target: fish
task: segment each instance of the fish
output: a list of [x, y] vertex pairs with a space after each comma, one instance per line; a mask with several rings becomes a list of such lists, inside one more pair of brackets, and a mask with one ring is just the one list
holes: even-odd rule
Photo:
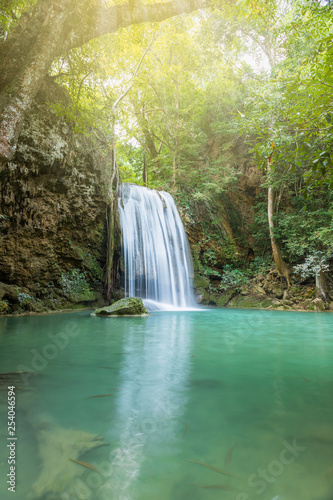
[[96, 395], [90, 396], [84, 399], [96, 398], [101, 397], [115, 396], [113, 395], [115, 394], [103, 394], [101, 395]]
[[204, 484], [194, 484], [194, 486], [205, 489], [216, 490], [235, 491], [238, 489], [233, 487], [232, 486], [220, 484], [202, 485]]
[[225, 467], [228, 468], [230, 464], [232, 456], [233, 451], [237, 445], [236, 443], [234, 446], [230, 448], [230, 449], [227, 453], [225, 457]]
[[218, 473], [231, 477], [239, 479], [243, 479], [239, 477], [228, 473], [214, 466], [197, 461], [189, 459], [185, 459], [187, 462], [197, 464], [203, 466], [212, 470]]
[[105, 369], [115, 370], [117, 368], [113, 367], [102, 367]]
[[87, 468], [91, 470], [93, 470], [98, 472], [97, 468], [94, 466], [92, 464], [81, 461], [76, 460], [69, 458], [69, 460], [82, 466]]
[[309, 381], [307, 378], [303, 377], [302, 378], [307, 384]]
[[186, 422], [183, 434], [185, 437], [187, 434], [189, 429], [189, 425], [188, 422]]

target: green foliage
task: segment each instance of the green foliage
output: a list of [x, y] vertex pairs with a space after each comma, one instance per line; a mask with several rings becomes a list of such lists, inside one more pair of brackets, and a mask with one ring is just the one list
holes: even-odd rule
[[60, 283], [62, 287], [63, 292], [67, 295], [76, 299], [84, 298], [81, 300], [89, 300], [89, 298], [93, 299], [94, 295], [90, 288], [86, 273], [84, 272], [82, 273], [79, 269], [75, 269], [68, 272], [63, 272], [61, 276]]
[[[231, 201], [230, 190], [237, 185], [247, 152], [240, 148], [240, 134], [251, 145], [250, 154], [264, 174], [262, 190], [254, 210], [254, 225], [252, 229], [255, 252], [264, 255], [269, 248], [266, 188], [273, 188], [275, 196], [274, 219], [274, 236], [283, 248], [284, 257], [296, 264], [318, 251], [328, 256], [333, 248], [332, 202], [329, 193], [333, 186], [333, 93], [333, 19], [331, 6], [310, 0], [287, 2], [275, 0], [244, 0], [237, 2], [216, 1], [214, 10], [174, 19], [162, 25], [138, 25], [92, 41], [60, 58], [53, 66], [52, 76], [68, 90], [72, 100], [71, 106], [54, 105], [55, 112], [73, 122], [78, 132], [94, 135], [97, 127], [105, 140], [105, 150], [107, 155], [115, 138], [117, 164], [124, 181], [144, 184], [143, 172], [148, 172], [148, 186], [172, 191], [192, 223], [200, 222], [207, 243], [213, 243], [203, 262], [206, 276], [218, 276], [220, 272], [213, 268], [221, 256], [236, 265], [239, 259], [235, 243], [226, 237], [219, 219], [224, 207], [239, 245], [245, 244], [243, 220]], [[269, 262], [256, 260], [249, 267], [249, 273], [264, 272]], [[307, 205], [303, 204], [302, 193], [308, 197]], [[144, 53], [144, 57], [138, 73], [136, 69]], [[113, 105], [123, 96], [116, 110]]]
[[17, 294], [19, 305], [22, 309], [29, 309], [36, 303], [36, 299], [28, 293], [22, 292], [21, 292]]
[[249, 284], [249, 280], [245, 272], [238, 268], [234, 268], [230, 265], [225, 265], [219, 288], [224, 291], [230, 288], [235, 288], [238, 290], [243, 286]]
[[303, 277], [301, 278], [306, 278], [310, 276], [316, 276], [320, 274], [318, 273], [329, 271], [329, 265], [327, 260], [327, 256], [321, 251], [316, 252], [307, 256], [304, 263], [294, 266], [294, 273], [299, 274]]
[[249, 277], [252, 277], [259, 274], [267, 274], [268, 272], [271, 268], [273, 264], [273, 261], [271, 255], [267, 255], [263, 257], [258, 256], [253, 259], [250, 263], [247, 268], [247, 273]]
[[271, 77], [257, 86], [245, 102], [245, 106], [240, 119], [244, 132], [251, 130], [251, 135], [255, 134], [255, 139], [249, 137], [253, 147], [252, 151], [259, 166], [266, 168], [268, 160], [273, 169], [301, 170], [305, 180], [304, 192], [306, 196], [312, 196], [317, 186], [321, 186], [326, 179], [333, 188], [332, 165], [333, 136], [332, 113], [333, 79], [331, 69], [333, 61], [333, 19], [331, 9], [309, 0], [295, 1], [289, 11], [283, 18], [278, 31], [276, 41], [283, 35], [284, 41], [281, 61], [274, 63]]
[[102, 275], [102, 270], [100, 264], [96, 259], [96, 258], [91, 255], [90, 252], [86, 252], [84, 256], [84, 264], [87, 269], [86, 276], [88, 273], [98, 286]]
[[22, 12], [29, 10], [38, 0], [5, 0], [0, 3], [0, 42], [5, 41], [7, 37], [9, 32], [13, 29], [19, 20]]

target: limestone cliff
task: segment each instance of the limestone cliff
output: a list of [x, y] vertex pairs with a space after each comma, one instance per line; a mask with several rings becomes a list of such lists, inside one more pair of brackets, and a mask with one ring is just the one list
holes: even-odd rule
[[0, 196], [0, 309], [4, 312], [20, 312], [24, 310], [34, 310], [38, 311], [67, 307], [77, 303], [89, 304], [101, 298], [101, 282], [105, 260], [105, 241], [106, 183], [109, 161], [102, 138], [93, 139], [74, 132], [74, 125], [52, 111], [52, 103], [68, 104], [68, 96], [49, 78], [37, 96], [33, 107], [25, 121], [14, 159], [0, 173], [1, 190]]

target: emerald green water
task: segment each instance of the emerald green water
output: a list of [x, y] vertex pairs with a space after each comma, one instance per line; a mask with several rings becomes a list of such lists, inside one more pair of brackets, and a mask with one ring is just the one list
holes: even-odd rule
[[[333, 496], [333, 315], [329, 313], [308, 313], [215, 309], [205, 311], [156, 313], [147, 318], [92, 318], [88, 312], [0, 319], [0, 360], [2, 373], [35, 370], [38, 375], [15, 378], [17, 396], [16, 493], [7, 492], [6, 477], [8, 470], [6, 384], [2, 384], [0, 414], [0, 498], [59, 500], [204, 500], [215, 499], [238, 500], [331, 500]], [[100, 435], [108, 445], [78, 454], [79, 436], [78, 431]], [[237, 477], [227, 476], [185, 459], [206, 463]], [[72, 462], [69, 457], [94, 465], [98, 472]], [[89, 398], [103, 393], [113, 396]]]

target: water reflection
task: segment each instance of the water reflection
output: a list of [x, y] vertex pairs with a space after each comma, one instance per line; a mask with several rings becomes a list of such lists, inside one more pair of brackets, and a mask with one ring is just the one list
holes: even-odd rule
[[[187, 402], [187, 389], [191, 359], [191, 339], [190, 335], [192, 320], [181, 314], [164, 316], [163, 324], [156, 322], [156, 329], [151, 330], [144, 338], [143, 344], [138, 343], [136, 329], [129, 327], [124, 344], [125, 353], [121, 370], [122, 383], [117, 404], [116, 415], [112, 423], [117, 429], [119, 436], [119, 445], [110, 452], [110, 478], [99, 490], [100, 498], [119, 500], [133, 499], [137, 497], [135, 485], [139, 478], [144, 461], [151, 461], [160, 454], [161, 444], [165, 456], [176, 454], [179, 437], [179, 431]], [[139, 498], [143, 498], [145, 486], [141, 485]]]

